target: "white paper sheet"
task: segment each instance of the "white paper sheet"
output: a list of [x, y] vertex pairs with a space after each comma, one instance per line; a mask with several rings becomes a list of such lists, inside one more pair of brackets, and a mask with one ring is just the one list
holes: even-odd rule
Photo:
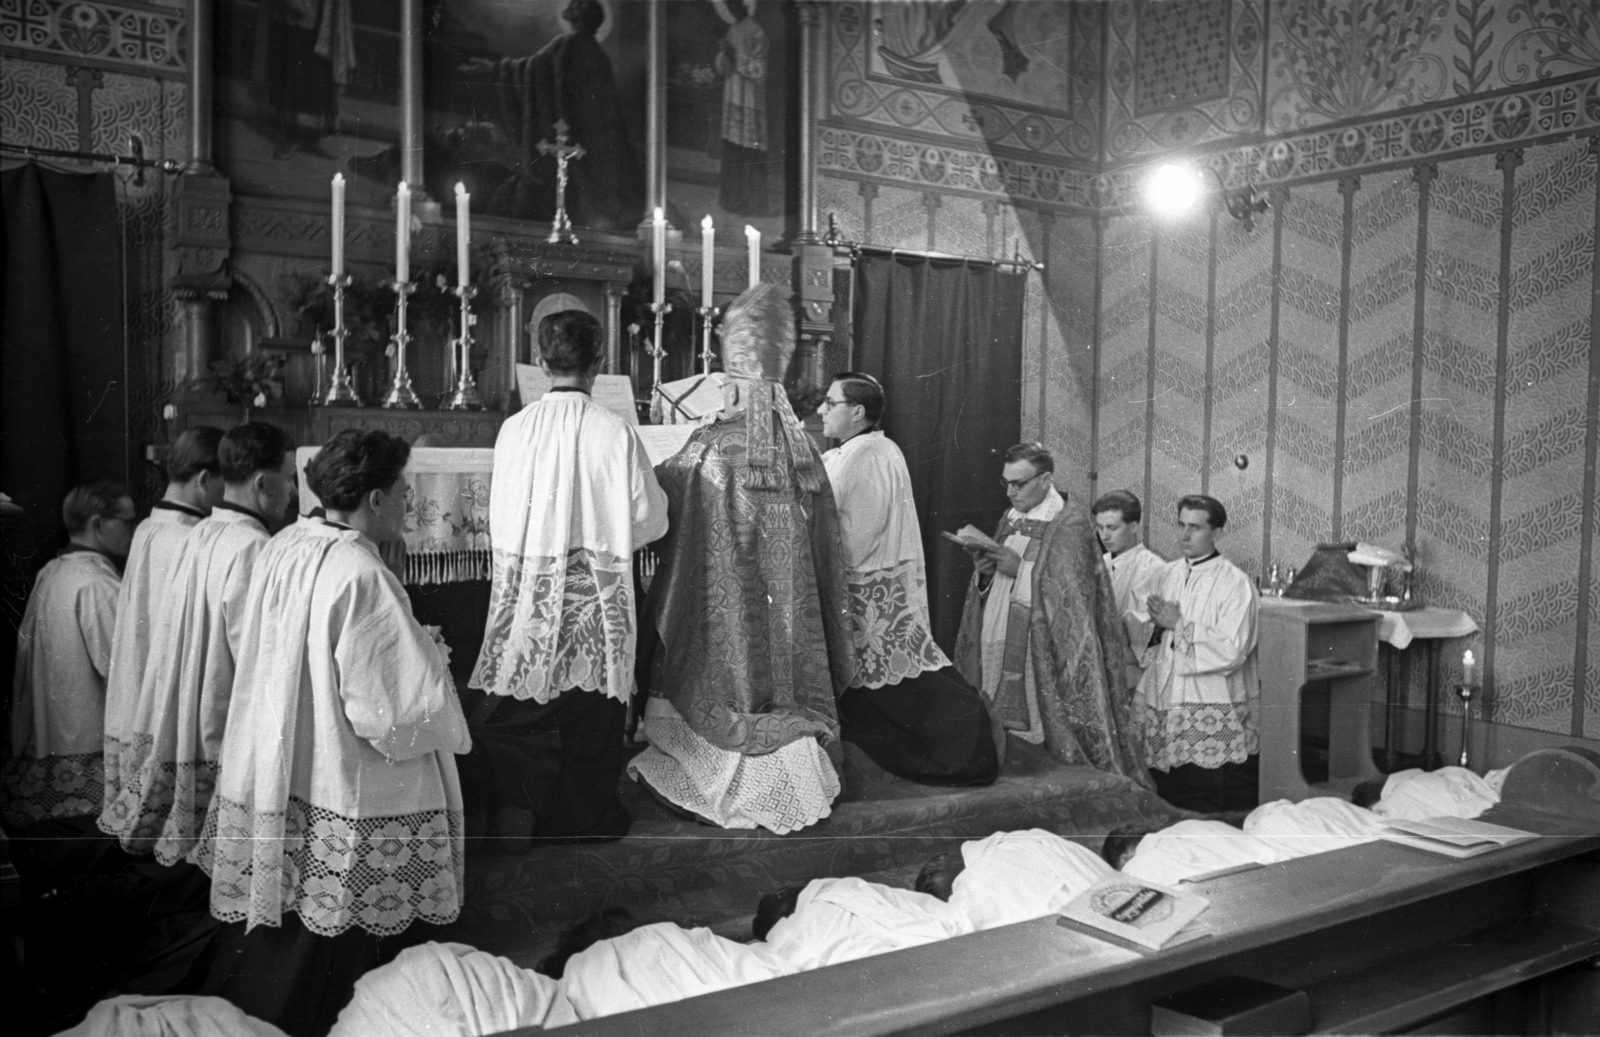
[[[595, 402], [617, 414], [631, 425], [638, 426], [637, 410], [634, 404], [632, 381], [627, 375], [600, 374], [590, 393]], [[537, 400], [550, 390], [552, 381], [541, 366], [520, 363], [515, 366], [519, 392], [524, 406]]]
[[640, 425], [636, 429], [650, 458], [652, 465], [657, 465], [677, 453], [684, 445], [697, 426], [685, 424], [679, 425]]

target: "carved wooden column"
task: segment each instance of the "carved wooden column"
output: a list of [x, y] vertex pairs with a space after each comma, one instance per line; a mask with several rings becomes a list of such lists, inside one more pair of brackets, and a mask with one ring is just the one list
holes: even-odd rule
[[213, 102], [213, 47], [214, 25], [213, 12], [214, 0], [189, 0], [188, 7], [189, 34], [188, 107], [190, 135], [189, 173], [196, 175], [211, 175], [215, 173], [213, 162], [213, 121], [215, 109]]
[[818, 110], [817, 89], [823, 77], [817, 65], [822, 51], [815, 43], [822, 17], [822, 4], [814, 0], [803, 0], [797, 6], [800, 34], [800, 150], [798, 166], [801, 202], [799, 230], [793, 246], [800, 313], [800, 325], [797, 352], [799, 360], [798, 382], [803, 389], [826, 388], [824, 369], [834, 330], [830, 318], [833, 302], [832, 281], [833, 249], [821, 243], [817, 230], [817, 201], [814, 138], [814, 126]]

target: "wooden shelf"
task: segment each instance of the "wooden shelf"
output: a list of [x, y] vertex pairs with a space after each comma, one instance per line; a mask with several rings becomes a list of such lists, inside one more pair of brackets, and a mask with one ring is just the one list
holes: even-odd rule
[[1314, 1033], [1376, 1034], [1400, 1031], [1492, 993], [1538, 977], [1600, 953], [1600, 930], [1536, 915], [1512, 926], [1487, 929], [1469, 938], [1443, 944], [1426, 955], [1406, 955], [1377, 962], [1359, 972], [1340, 975], [1307, 989], [1312, 1005]]

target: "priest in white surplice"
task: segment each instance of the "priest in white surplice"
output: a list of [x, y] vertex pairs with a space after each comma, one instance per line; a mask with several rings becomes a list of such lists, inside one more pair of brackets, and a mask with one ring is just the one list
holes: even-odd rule
[[589, 313], [571, 309], [546, 316], [537, 330], [541, 359], [553, 383], [551, 391], [502, 424], [495, 449], [489, 521], [494, 562], [489, 612], [483, 645], [469, 685], [488, 694], [470, 703], [476, 749], [464, 770], [469, 798], [482, 797], [492, 818], [509, 806], [533, 813], [536, 838], [621, 837], [630, 823], [616, 791], [626, 759], [623, 724], [634, 685], [636, 610], [632, 570], [633, 552], [661, 536], [667, 529], [667, 502], [639, 437], [625, 421], [591, 399], [590, 391], [603, 359], [603, 331]]
[[1110, 574], [1118, 611], [1128, 633], [1132, 662], [1127, 668], [1130, 687], [1136, 687], [1142, 675], [1144, 660], [1155, 629], [1146, 609], [1146, 600], [1167, 561], [1140, 542], [1142, 507], [1139, 497], [1126, 490], [1114, 490], [1100, 496], [1091, 507], [1091, 513], [1104, 554], [1104, 561]]
[[121, 485], [97, 482], [72, 489], [61, 506], [70, 543], [39, 571], [19, 628], [6, 758], [0, 770], [0, 808], [8, 825], [20, 829], [48, 819], [86, 819], [96, 815], [102, 796], [102, 749], [106, 686], [120, 584], [117, 563], [128, 552], [135, 514], [133, 502]]
[[1177, 506], [1180, 558], [1167, 564], [1155, 589], [1146, 599], [1146, 609], [1160, 631], [1160, 642], [1141, 679], [1135, 705], [1143, 721], [1149, 763], [1159, 796], [1177, 807], [1203, 812], [1249, 809], [1258, 803], [1258, 712], [1260, 695], [1256, 656], [1258, 592], [1251, 578], [1216, 550], [1215, 539], [1228, 521], [1225, 507], [1213, 497], [1191, 494], [1180, 499]]
[[224, 432], [209, 425], [184, 430], [170, 445], [166, 460], [167, 485], [164, 495], [135, 531], [123, 575], [107, 685], [107, 702], [114, 714], [121, 703], [135, 700], [151, 650], [155, 616], [166, 607], [183, 543], [191, 530], [223, 498], [224, 486], [217, 452]]
[[404, 946], [431, 938], [429, 923], [450, 923], [460, 912], [463, 884], [462, 802], [454, 757], [471, 746], [444, 652], [413, 616], [407, 593], [379, 557], [375, 541], [400, 537], [406, 514], [408, 444], [383, 432], [346, 430], [327, 442], [306, 469], [307, 482], [326, 508], [326, 517], [305, 518], [274, 538], [257, 558], [246, 604], [216, 789], [194, 859], [212, 877], [211, 910], [224, 923], [204, 993], [221, 996], [294, 1035], [327, 1032], [360, 975]]
[[151, 643], [160, 648], [151, 652], [135, 694], [109, 700], [106, 724], [106, 797], [98, 826], [135, 854], [153, 853], [162, 864], [173, 865], [186, 858], [199, 834], [212, 793], [234, 675], [234, 661], [242, 631], [242, 615], [255, 559], [281, 521], [293, 495], [295, 476], [290, 440], [279, 427], [252, 421], [235, 427], [224, 436], [217, 450], [225, 488], [223, 499], [182, 541], [175, 578], [153, 618]]
[[923, 545], [909, 473], [901, 449], [877, 427], [886, 403], [881, 385], [869, 375], [847, 372], [836, 375], [818, 409], [826, 436], [841, 442], [822, 456], [838, 509], [855, 649], [855, 673], [839, 704], [842, 738], [859, 745], [880, 767], [909, 780], [941, 785], [991, 784], [1000, 765], [983, 696], [962, 678], [933, 640], [928, 615]]

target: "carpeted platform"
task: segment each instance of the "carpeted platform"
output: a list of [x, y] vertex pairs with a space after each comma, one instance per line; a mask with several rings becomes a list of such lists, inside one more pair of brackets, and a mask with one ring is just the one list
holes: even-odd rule
[[843, 794], [830, 817], [802, 832], [780, 837], [764, 831], [727, 831], [699, 824], [669, 812], [634, 783], [625, 781], [625, 801], [634, 819], [629, 837], [615, 843], [542, 845], [519, 857], [493, 854], [469, 843], [464, 914], [444, 935], [530, 967], [551, 950], [562, 928], [604, 906], [627, 906], [641, 922], [670, 921], [710, 927], [727, 937], [746, 939], [758, 896], [775, 888], [829, 876], [855, 875], [906, 886], [926, 858], [997, 831], [1037, 827], [1075, 838], [1097, 851], [1105, 831], [1140, 817], [1170, 822], [1183, 816], [1128, 779], [1087, 768], [1061, 766], [1042, 751], [1013, 741], [1013, 754], [1001, 779], [988, 788], [944, 789], [916, 785], [888, 775], [847, 742]]

